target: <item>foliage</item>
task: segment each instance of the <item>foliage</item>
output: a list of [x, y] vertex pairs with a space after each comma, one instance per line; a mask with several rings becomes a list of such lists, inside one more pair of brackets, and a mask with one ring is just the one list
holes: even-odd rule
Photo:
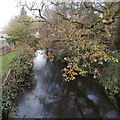
[[[100, 82], [104, 87], [107, 93], [112, 100], [113, 101], [117, 104], [116, 101], [116, 99], [120, 99], [120, 74], [119, 76], [120, 68], [119, 70], [120, 66], [120, 62], [116, 63], [114, 63], [110, 62], [107, 67], [103, 70], [101, 75], [100, 78]], [[117, 56], [120, 61], [120, 54], [119, 52], [113, 55]]]
[[11, 70], [12, 68], [11, 73], [11, 77], [13, 77], [9, 79], [16, 80], [17, 80], [17, 81], [20, 86], [19, 81], [21, 82], [23, 79], [24, 78], [28, 78], [29, 76], [29, 72], [31, 72], [32, 64], [33, 60], [32, 59], [32, 49], [29, 51], [25, 51], [19, 55], [19, 56], [14, 58], [13, 61], [15, 62], [11, 63]]
[[27, 41], [31, 38], [34, 38], [35, 29], [34, 26], [35, 28], [35, 23], [32, 22], [32, 18], [31, 18], [26, 15], [27, 16], [20, 16], [16, 17], [10, 21], [10, 22], [7, 28], [5, 29], [7, 30], [5, 30], [9, 37], [7, 38], [9, 42], [13, 42], [15, 43], [17, 41]]
[[18, 92], [22, 91], [20, 92], [24, 91], [25, 88], [29, 89], [30, 85], [30, 83], [29, 79], [32, 72], [33, 55], [33, 51], [34, 50], [30, 49], [28, 50], [27, 50], [22, 53], [13, 59], [12, 63], [11, 64], [11, 68], [10, 66], [11, 70], [10, 75], [8, 79], [8, 82], [3, 86], [3, 90], [2, 103], [3, 103], [2, 106], [3, 112], [11, 110], [10, 111], [14, 110], [13, 109], [15, 97], [16, 98], [18, 94]]
[[9, 67], [9, 64], [13, 57], [15, 57], [16, 52], [15, 54], [15, 52], [11, 52], [3, 56], [0, 56], [0, 60], [1, 64], [0, 62], [0, 68], [2, 68], [0, 72], [0, 74], [8, 71]]
[[[23, 8], [20, 16], [16, 17], [12, 20], [11, 21], [9, 25], [6, 29], [6, 33], [7, 33], [9, 37], [8, 36], [7, 41], [11, 42], [16, 43], [19, 54], [18, 52], [15, 58], [14, 56], [14, 58], [10, 64], [10, 73], [7, 79], [7, 81], [3, 87], [2, 106], [3, 112], [3, 116], [6, 116], [7, 118], [9, 110], [12, 111], [13, 111], [14, 101], [18, 94], [18, 92], [24, 91], [26, 87], [28, 90], [30, 87], [30, 79], [29, 79], [32, 74], [32, 70], [33, 60], [34, 51], [32, 48], [28, 47], [30, 40], [35, 38], [35, 25], [37, 25], [32, 22], [32, 18], [26, 15], [26, 13]], [[19, 48], [18, 44], [20, 43], [24, 44], [24, 47], [26, 48]]]
[[[106, 88], [110, 90], [111, 93], [116, 94], [119, 92], [118, 79], [117, 77], [109, 80], [107, 84], [107, 82], [104, 82], [108, 79], [107, 76], [104, 76], [105, 78], [105, 80], [99, 78], [102, 77], [103, 77], [103, 69], [104, 70], [110, 65], [115, 64], [116, 66], [119, 62], [119, 60], [117, 56], [114, 55], [118, 52], [114, 50], [114, 51], [109, 48], [108, 44], [101, 42], [100, 38], [98, 36], [93, 38], [88, 36], [93, 35], [95, 35], [94, 31], [91, 29], [92, 30], [86, 29], [79, 29], [78, 25], [72, 24], [70, 22], [66, 21], [54, 25], [53, 23], [52, 25], [48, 24], [44, 25], [46, 29], [46, 25], [48, 30], [50, 34], [44, 37], [40, 40], [38, 45], [39, 47], [41, 46], [47, 48], [48, 52], [48, 56], [47, 56], [51, 61], [56, 60], [60, 60], [65, 63], [66, 63], [66, 67], [63, 70], [63, 76], [65, 77], [65, 81], [75, 80], [77, 75], [88, 77], [86, 76], [90, 75], [94, 77], [94, 79], [98, 79], [101, 84]], [[117, 73], [117, 70], [114, 71]]]
[[[104, 44], [100, 44], [97, 42], [91, 42], [87, 40], [84, 40], [79, 42], [76, 44], [80, 46], [78, 47], [77, 45], [76, 49], [74, 48], [76, 50], [75, 53], [76, 51], [76, 56], [74, 57], [65, 57], [64, 60], [66, 60], [68, 62], [67, 69], [64, 69], [65, 72], [64, 75], [66, 78], [65, 80], [74, 80], [76, 75], [80, 74], [81, 76], [85, 76], [90, 74], [93, 75], [94, 78], [96, 78], [101, 75], [101, 72], [103, 68], [108, 64], [106, 63], [114, 62], [118, 62], [118, 59], [112, 56], [108, 53], [106, 52], [108, 51], [107, 46], [103, 45]], [[73, 73], [73, 74], [70, 72], [72, 69]], [[71, 78], [67, 77], [71, 75]], [[77, 50], [78, 48], [78, 52]]]
[[[114, 56], [117, 52], [110, 49], [109, 44], [113, 42], [113, 38], [109, 32], [113, 33], [113, 28], [111, 28], [116, 20], [119, 14], [119, 10], [116, 11], [114, 8], [114, 4], [117, 5], [116, 3], [110, 3], [109, 5], [103, 4], [99, 6], [94, 5], [90, 3], [86, 4], [87, 7], [71, 3], [74, 5], [69, 4], [69, 3], [65, 5], [64, 2], [62, 6], [61, 4], [59, 9], [58, 5], [55, 5], [57, 14], [53, 12], [54, 17], [52, 17], [48, 23], [42, 23], [39, 25], [40, 29], [39, 31], [40, 35], [40, 40], [33, 39], [35, 31], [34, 29], [34, 25], [30, 17], [27, 16], [23, 9], [22, 16], [19, 16], [12, 20], [6, 31], [11, 38], [12, 42], [20, 41], [27, 42], [32, 47], [33, 44], [37, 48], [46, 48], [48, 55], [48, 59], [52, 60], [60, 60], [66, 64], [66, 66], [63, 70], [63, 75], [66, 81], [75, 80], [78, 75], [82, 76], [86, 76], [91, 75], [103, 85], [106, 90], [110, 92], [113, 96], [119, 93], [120, 89], [119, 84], [119, 77], [117, 77], [117, 73], [119, 70], [114, 68], [119, 64], [119, 60], [117, 56]], [[10, 80], [7, 84], [3, 92], [3, 102], [4, 108], [8, 108], [11, 104], [12, 96], [16, 96], [16, 91], [22, 90], [26, 87], [29, 87], [29, 82], [25, 81], [25, 79], [28, 79], [32, 69], [32, 57], [33, 51], [26, 51], [22, 53], [17, 57], [13, 60], [15, 61], [11, 63], [11, 74], [9, 80]], [[40, 18], [46, 22], [45, 17], [41, 15], [44, 5], [43, 3], [42, 8], [34, 9], [34, 4], [30, 7], [26, 5], [29, 10], [37, 10], [39, 14], [39, 18]], [[100, 39], [106, 38], [105, 37], [109, 39], [111, 36], [111, 40], [106, 45], [106, 41]], [[112, 74], [114, 71], [115, 75]], [[103, 73], [107, 72], [107, 74]], [[69, 8], [66, 7], [69, 6]], [[11, 94], [14, 93], [14, 95]]]

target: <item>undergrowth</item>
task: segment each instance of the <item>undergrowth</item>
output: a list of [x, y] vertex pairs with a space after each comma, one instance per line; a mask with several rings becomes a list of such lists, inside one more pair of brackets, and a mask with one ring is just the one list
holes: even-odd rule
[[2, 114], [3, 118], [8, 116], [10, 111], [13, 111], [14, 113], [15, 108], [14, 101], [18, 94], [18, 92], [22, 92], [23, 91], [27, 88], [28, 90], [30, 87], [30, 79], [29, 79], [32, 74], [33, 54], [34, 56], [32, 49], [28, 49], [30, 50], [27, 50], [23, 52], [12, 60], [10, 69], [10, 74], [5, 85], [2, 88], [2, 106], [1, 106], [3, 114], [2, 112]]

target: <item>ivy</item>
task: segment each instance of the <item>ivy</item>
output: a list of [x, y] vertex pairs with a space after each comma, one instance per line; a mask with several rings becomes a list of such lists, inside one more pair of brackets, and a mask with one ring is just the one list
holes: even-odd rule
[[22, 92], [23, 91], [27, 88], [28, 90], [30, 87], [30, 83], [29, 79], [32, 74], [33, 54], [34, 50], [33, 52], [30, 48], [29, 50], [27, 50], [22, 53], [16, 57], [12, 60], [10, 68], [11, 68], [10, 77], [9, 75], [8, 81], [2, 88], [2, 107], [1, 105], [3, 112], [3, 116], [5, 111], [10, 112], [8, 111], [13, 112], [17, 111], [16, 110], [14, 106], [15, 106], [14, 104], [14, 100], [15, 100], [18, 94], [18, 92]]

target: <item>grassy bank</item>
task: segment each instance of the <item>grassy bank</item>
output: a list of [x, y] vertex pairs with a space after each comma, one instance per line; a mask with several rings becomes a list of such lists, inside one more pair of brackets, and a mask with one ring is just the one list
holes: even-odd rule
[[11, 52], [8, 53], [2, 56], [0, 56], [0, 74], [5, 73], [9, 70], [10, 63], [15, 56], [20, 54], [21, 53], [27, 49], [25, 48], [27, 48], [29, 47], [25, 44], [21, 42], [17, 43], [16, 42], [16, 46], [15, 51]]
[[11, 52], [2, 56], [0, 56], [0, 66], [1, 70], [0, 68], [0, 74], [1, 74], [8, 71], [10, 62], [11, 62], [12, 58], [14, 58], [16, 54], [15, 50], [14, 52]]
[[[5, 57], [4, 59], [8, 61], [8, 58], [11, 57], [10, 62], [8, 62], [8, 66], [10, 66], [5, 70], [11, 69], [9, 76], [7, 79], [7, 81], [2, 88], [3, 93], [2, 96], [2, 103], [3, 103], [1, 107], [2, 107], [2, 113], [3, 119], [4, 119], [8, 120], [7, 119], [9, 115], [9, 111], [11, 111], [11, 113], [15, 111], [16, 109], [14, 107], [14, 101], [18, 94], [18, 92], [20, 92], [25, 91], [23, 90], [30, 87], [30, 83], [29, 79], [28, 79], [32, 70], [33, 56], [34, 50], [33, 52], [30, 48], [29, 49], [27, 45], [23, 44], [16, 44], [16, 48], [14, 53], [13, 54], [11, 53], [10, 55], [10, 53], [5, 56], [9, 56], [7, 57], [3, 56]], [[6, 64], [5, 62], [4, 64]], [[3, 58], [2, 59], [3, 61]]]

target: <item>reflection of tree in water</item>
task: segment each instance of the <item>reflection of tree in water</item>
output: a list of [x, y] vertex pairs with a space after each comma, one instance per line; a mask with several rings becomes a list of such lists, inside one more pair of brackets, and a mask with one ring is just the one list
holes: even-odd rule
[[[99, 94], [100, 94], [99, 97], [104, 97], [106, 100], [107, 98], [104, 93], [101, 86], [97, 85], [97, 83], [91, 82], [92, 79], [90, 79], [91, 85], [87, 79], [87, 81], [82, 78], [82, 80], [78, 80], [69, 82], [65, 82], [61, 81], [63, 80], [61, 73], [61, 69], [62, 69], [58, 62], [53, 64], [49, 64], [50, 70], [51, 72], [52, 70], [52, 75], [53, 76], [49, 77], [49, 81], [45, 81], [44, 85], [45, 84], [48, 84], [46, 89], [48, 94], [48, 96], [41, 100], [41, 99], [39, 100], [43, 102], [39, 102], [44, 105], [45, 110], [48, 114], [50, 113], [53, 115], [50, 117], [83, 117], [81, 118], [88, 117], [96, 117], [94, 118], [106, 117], [104, 111], [108, 111], [109, 109], [110, 108], [113, 109], [114, 107], [108, 103], [102, 103], [106, 101], [105, 100], [100, 98], [101, 105], [97, 104], [92, 100], [88, 98], [86, 91], [87, 91], [87, 87], [91, 89], [94, 95]], [[102, 114], [101, 111], [100, 107], [102, 107], [105, 109]], [[101, 93], [98, 93], [98, 90], [94, 90], [97, 89], [102, 90]], [[83, 85], [79, 86], [79, 82], [83, 83], [81, 84]], [[104, 105], [107, 104], [109, 105]], [[108, 108], [105, 107], [110, 107]], [[48, 80], [47, 78], [46, 80]], [[48, 67], [48, 64], [47, 65]]]
[[[23, 100], [18, 100], [19, 105], [18, 106], [19, 111], [18, 115], [21, 119], [23, 117], [27, 118], [31, 118], [31, 116], [36, 118], [90, 118], [88, 117], [95, 118], [101, 118], [99, 117], [107, 118], [113, 116], [111, 117], [116, 117], [117, 115], [115, 107], [110, 103], [104, 92], [102, 87], [92, 79], [90, 78], [84, 78], [78, 77], [77, 80], [72, 81], [68, 82], [63, 82], [63, 79], [61, 71], [64, 66], [58, 62], [49, 62], [42, 58], [41, 60], [37, 59], [35, 60], [39, 60], [34, 63], [35, 64], [36, 64], [33, 69], [34, 71], [34, 77], [35, 85], [33, 89], [29, 92], [25, 93], [25, 95], [21, 97], [22, 99]], [[39, 62], [44, 65], [43, 66], [38, 64]], [[36, 69], [34, 68], [37, 67]]]

